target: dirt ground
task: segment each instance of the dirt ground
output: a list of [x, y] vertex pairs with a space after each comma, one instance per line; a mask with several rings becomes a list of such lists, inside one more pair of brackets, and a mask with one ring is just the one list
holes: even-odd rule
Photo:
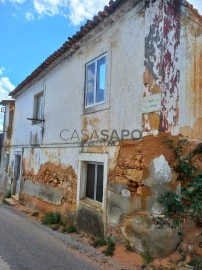
[[[160, 259], [157, 259], [151, 262], [147, 262], [138, 254], [132, 251], [128, 250], [125, 245], [117, 244], [115, 246], [115, 252], [111, 259], [119, 265], [124, 266], [119, 270], [123, 270], [144, 269], [157, 269], [161, 270], [168, 269], [177, 269], [181, 270], [186, 269], [192, 269], [187, 264], [190, 260], [190, 256], [189, 254], [193, 253], [198, 255], [202, 257], [202, 228], [194, 226], [194, 224], [190, 221], [185, 224], [183, 229], [185, 234], [183, 242], [180, 245], [177, 251], [172, 254], [168, 257]], [[23, 205], [16, 201], [14, 206], [18, 211], [23, 212], [26, 216], [35, 221], [40, 222], [44, 214], [39, 212], [35, 213], [35, 211]], [[94, 241], [93, 237], [83, 233], [72, 233], [71, 237], [87, 245], [92, 245]], [[62, 233], [62, 226], [53, 226], [52, 229], [56, 231], [56, 229]], [[101, 253], [105, 247], [100, 247], [95, 249]], [[111, 268], [106, 265], [105, 269], [116, 269], [113, 267]], [[32, 216], [34, 212], [37, 216]], [[184, 255], [186, 251], [186, 255]]]

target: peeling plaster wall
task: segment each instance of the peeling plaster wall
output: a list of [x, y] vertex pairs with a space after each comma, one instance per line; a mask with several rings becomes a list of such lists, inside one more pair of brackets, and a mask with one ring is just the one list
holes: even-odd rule
[[[73, 151], [66, 149], [49, 149], [31, 148], [31, 152], [29, 148], [24, 150], [22, 164], [23, 168], [22, 173], [22, 192], [37, 197], [51, 203], [51, 197], [52, 199], [52, 203], [58, 204], [67, 203], [71, 207], [76, 205], [77, 176], [75, 171], [77, 168], [77, 160], [78, 150], [73, 152]], [[49, 197], [50, 193], [54, 193], [54, 189], [57, 195], [55, 200], [54, 195]], [[45, 192], [47, 188], [47, 195]], [[38, 187], [33, 187], [36, 185]], [[35, 191], [33, 194], [33, 189]]]
[[[107, 128], [110, 132], [116, 129], [120, 136], [121, 129], [141, 129], [141, 115], [142, 83], [141, 78], [144, 69], [144, 30], [144, 7], [142, 1], [127, 1], [122, 8], [113, 14], [108, 22], [92, 31], [75, 54], [57, 66], [42, 79], [34, 84], [16, 99], [16, 106], [14, 132], [11, 144], [11, 151], [14, 157], [15, 149], [21, 149], [23, 153], [22, 162], [22, 180], [21, 192], [44, 200], [50, 203], [52, 197], [53, 203], [63, 203], [63, 198], [68, 205], [75, 206], [78, 170], [78, 160], [79, 152], [102, 153], [109, 153], [109, 169], [114, 167], [119, 146], [97, 146], [93, 147], [87, 146], [82, 147], [69, 141], [63, 141], [60, 137], [60, 132], [65, 129], [69, 130], [68, 136], [70, 137], [75, 129], [78, 133], [83, 129], [87, 129], [90, 134], [95, 128], [97, 132]], [[107, 62], [107, 100], [104, 108], [98, 108], [89, 114], [84, 111], [84, 105], [85, 63], [106, 52]], [[44, 95], [44, 125], [34, 125], [26, 118], [33, 118], [34, 102], [34, 96], [42, 91]], [[43, 133], [41, 145], [30, 145], [30, 135], [34, 132]], [[75, 174], [74, 178], [69, 177], [70, 169]], [[54, 190], [59, 195], [55, 197], [51, 195]], [[65, 191], [62, 196], [60, 189]], [[47, 195], [43, 192], [47, 188]], [[62, 175], [65, 170], [67, 175]]]
[[[202, 95], [201, 68], [202, 54], [201, 50], [202, 40], [201, 33], [194, 23], [180, 13], [179, 0], [156, 0], [146, 1], [146, 10], [143, 1], [137, 1], [129, 0], [105, 22], [85, 37], [80, 49], [68, 59], [58, 65], [42, 79], [34, 84], [16, 99], [15, 122], [12, 140], [10, 148], [11, 156], [11, 169], [12, 171], [15, 151], [20, 148], [23, 154], [22, 187], [21, 191], [25, 199], [26, 194], [60, 206], [64, 203], [72, 209], [76, 210], [76, 199], [79, 181], [78, 163], [79, 153], [107, 153], [109, 158], [109, 170], [108, 189], [105, 196], [108, 200], [106, 209], [97, 209], [92, 206], [88, 207], [79, 205], [79, 221], [82, 228], [84, 212], [92, 222], [84, 223], [95, 227], [93, 220], [96, 216], [96, 226], [98, 226], [100, 235], [104, 234], [107, 223], [120, 223], [124, 214], [129, 215], [141, 210], [148, 209], [152, 202], [151, 190], [142, 184], [142, 179], [147, 176], [149, 162], [154, 158], [162, 154], [172, 163], [172, 154], [163, 143], [165, 133], [179, 135], [179, 127], [182, 134], [198, 138], [202, 135], [201, 126]], [[85, 64], [99, 56], [106, 52], [107, 68], [106, 103], [102, 106], [86, 111], [84, 105]], [[73, 131], [80, 133], [84, 128], [90, 135], [94, 131], [99, 132], [103, 129], [107, 129], [110, 134], [115, 128], [120, 136], [121, 129], [133, 130], [138, 129], [143, 130], [145, 135], [159, 135], [155, 137], [148, 136], [139, 142], [123, 142], [110, 146], [105, 143], [93, 146], [76, 144], [77, 140], [70, 141]], [[44, 90], [44, 114], [45, 122], [42, 127], [33, 124], [27, 118], [33, 118], [34, 95]], [[143, 97], [161, 94], [161, 110], [142, 114], [142, 107]], [[30, 147], [30, 132], [38, 132], [43, 134], [41, 145]], [[127, 188], [132, 196], [128, 198], [121, 195], [118, 189]], [[68, 140], [63, 142], [60, 137], [60, 132], [66, 128]], [[172, 189], [176, 189], [176, 182], [173, 178]]]
[[[143, 3], [135, 4], [139, 1], [128, 1], [117, 13], [112, 16], [110, 24], [105, 25], [100, 29], [94, 29], [88, 38], [83, 43], [79, 51], [58, 66], [46, 75], [44, 79], [36, 83], [16, 99], [16, 117], [14, 133], [12, 145], [29, 145], [30, 137], [30, 133], [33, 127], [31, 121], [27, 120], [28, 117], [33, 118], [33, 113], [34, 95], [44, 90], [44, 98], [45, 102], [44, 115], [45, 121], [44, 126], [43, 145], [54, 145], [64, 143], [60, 137], [60, 132], [64, 129], [68, 129], [71, 133], [75, 129], [79, 131], [84, 127], [90, 130], [96, 127], [99, 131], [104, 128], [112, 130], [115, 129], [119, 130], [126, 128], [131, 130], [136, 129], [141, 129], [141, 93], [142, 83], [140, 79], [144, 70], [144, 30], [144, 12]], [[107, 52], [107, 92], [109, 100], [104, 109], [96, 110], [95, 113], [85, 114], [84, 107], [85, 63]], [[23, 133], [18, 131], [23, 129]]]
[[180, 131], [184, 136], [188, 136], [193, 139], [201, 140], [202, 136], [202, 19], [198, 19], [193, 13], [193, 11], [188, 10], [184, 10], [184, 14], [181, 18], [181, 60], [182, 58], [181, 65], [182, 76], [181, 82], [180, 105], [180, 127], [181, 125]]
[[178, 126], [179, 108], [178, 110], [179, 96], [180, 66], [179, 61], [180, 29], [180, 2], [175, 0], [171, 1], [166, 1], [159, 0], [155, 1], [148, 1], [148, 6], [145, 15], [145, 70], [143, 78], [144, 88], [144, 96], [150, 96], [161, 93], [162, 105], [161, 111], [154, 112], [143, 114], [143, 130], [146, 136], [151, 134], [157, 135], [158, 131], [169, 132], [174, 135], [178, 135]]
[[164, 53], [163, 58], [163, 79], [164, 89], [162, 95], [162, 112], [161, 127], [163, 131], [171, 132], [171, 134], [176, 135], [179, 133], [179, 123], [178, 125], [179, 111], [178, 105], [179, 101], [179, 92], [180, 70], [180, 23], [180, 1], [176, 0], [170, 1], [164, 1], [164, 24], [163, 45], [163, 49]]

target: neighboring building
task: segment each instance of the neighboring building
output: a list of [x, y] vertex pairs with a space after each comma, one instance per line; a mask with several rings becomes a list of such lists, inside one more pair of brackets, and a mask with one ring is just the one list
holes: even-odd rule
[[3, 143], [3, 133], [0, 133], [0, 165], [1, 163], [1, 156]]
[[[10, 94], [15, 100], [15, 115], [12, 135], [9, 142], [4, 139], [4, 160], [9, 155], [9, 164], [4, 162], [4, 172], [9, 166], [9, 176], [13, 178], [12, 194], [20, 193], [20, 201], [45, 210], [56, 209], [62, 212], [65, 217], [71, 221], [75, 219], [79, 229], [100, 236], [110, 232], [120, 234], [119, 228], [126, 216], [132, 216], [136, 211], [150, 210], [153, 199], [150, 188], [141, 183], [148, 174], [148, 166], [150, 161], [163, 154], [168, 161], [172, 157], [172, 153], [163, 142], [166, 133], [175, 138], [180, 134], [200, 141], [202, 136], [202, 17], [185, 1], [165, 0], [140, 1], [136, 0], [110, 1], [108, 6], [84, 26], [58, 50], [49, 57]], [[138, 141], [140, 135], [139, 131], [143, 132], [143, 139]], [[172, 187], [176, 188], [177, 184], [174, 180]], [[117, 134], [121, 140], [117, 142]]]
[[1, 137], [1, 185], [1, 189], [4, 191], [10, 189], [11, 181], [11, 176], [13, 173], [13, 162], [10, 156], [11, 153], [12, 155], [12, 151], [10, 150], [11, 146], [11, 141], [13, 130], [14, 111], [15, 107], [15, 101], [11, 99], [6, 99], [8, 100], [2, 100], [0, 103], [3, 107], [4, 111], [4, 116], [3, 133]]

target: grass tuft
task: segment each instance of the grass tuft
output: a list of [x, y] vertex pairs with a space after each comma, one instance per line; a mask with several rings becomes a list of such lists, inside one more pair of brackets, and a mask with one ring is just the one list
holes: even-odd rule
[[46, 225], [57, 224], [61, 224], [62, 222], [61, 218], [61, 214], [60, 213], [56, 211], [57, 212], [48, 212], [43, 216], [41, 220], [42, 224]]

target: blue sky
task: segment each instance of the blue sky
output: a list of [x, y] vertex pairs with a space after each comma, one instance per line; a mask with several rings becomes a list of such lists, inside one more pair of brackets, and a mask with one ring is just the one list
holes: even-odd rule
[[[7, 98], [9, 92], [12, 90], [32, 72], [43, 61], [52, 53], [56, 50], [66, 41], [68, 37], [73, 35], [78, 29], [87, 19], [91, 19], [98, 11], [103, 9], [104, 5], [108, 4], [109, 0], [0, 0], [0, 32], [1, 36], [0, 47], [0, 100]], [[189, 0], [202, 14], [202, 0]], [[2, 122], [3, 114], [0, 112], [0, 131], [2, 128]]]

